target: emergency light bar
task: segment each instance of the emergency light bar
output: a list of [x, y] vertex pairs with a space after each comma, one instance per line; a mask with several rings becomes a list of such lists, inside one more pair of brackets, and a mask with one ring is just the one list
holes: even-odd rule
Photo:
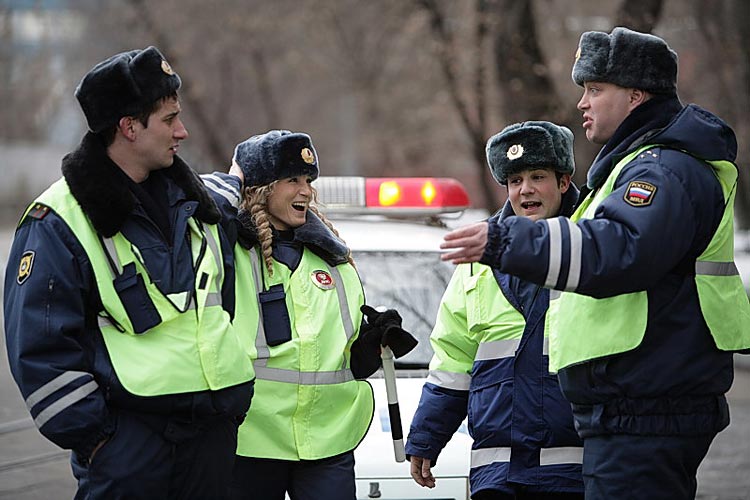
[[379, 178], [323, 176], [317, 179], [313, 184], [318, 193], [318, 200], [323, 206], [324, 212], [331, 213], [411, 215], [429, 215], [461, 211], [469, 207], [470, 203], [468, 195], [464, 187], [458, 180], [450, 178], [403, 177]]

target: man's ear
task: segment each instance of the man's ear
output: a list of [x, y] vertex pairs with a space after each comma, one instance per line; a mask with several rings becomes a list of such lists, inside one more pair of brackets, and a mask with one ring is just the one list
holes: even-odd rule
[[134, 141], [136, 137], [135, 126], [135, 118], [126, 116], [119, 119], [118, 125], [118, 130], [122, 133], [124, 137], [130, 141]]
[[569, 189], [571, 181], [571, 175], [569, 174], [562, 174], [560, 178], [559, 185], [560, 191], [563, 195]]
[[629, 96], [629, 102], [631, 111], [648, 100], [650, 98], [650, 94], [643, 90], [635, 88], [631, 88]]

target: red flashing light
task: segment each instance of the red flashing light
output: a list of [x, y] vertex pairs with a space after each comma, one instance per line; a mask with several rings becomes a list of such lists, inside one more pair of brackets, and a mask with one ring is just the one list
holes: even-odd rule
[[367, 178], [365, 182], [365, 199], [367, 208], [404, 208], [420, 210], [438, 209], [442, 211], [447, 209], [460, 210], [468, 207], [470, 203], [468, 195], [464, 187], [459, 181], [449, 178]]

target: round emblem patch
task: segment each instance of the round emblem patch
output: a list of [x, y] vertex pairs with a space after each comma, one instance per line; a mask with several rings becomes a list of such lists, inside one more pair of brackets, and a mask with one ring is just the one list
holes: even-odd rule
[[313, 153], [311, 149], [307, 148], [303, 148], [301, 151], [301, 156], [304, 162], [308, 164], [312, 164], [315, 162], [315, 158]]
[[20, 286], [27, 280], [31, 273], [33, 265], [35, 255], [35, 251], [26, 251], [22, 256], [19, 265], [17, 277], [17, 282]]
[[327, 271], [323, 270], [316, 270], [311, 273], [311, 279], [314, 284], [319, 288], [325, 290], [329, 290], [335, 288], [335, 283], [333, 278]]
[[524, 148], [519, 144], [515, 144], [517, 145], [512, 145], [508, 150], [506, 154], [507, 158], [510, 160], [514, 160], [521, 157], [524, 152]]
[[174, 75], [174, 72], [169, 64], [166, 60], [162, 60], [161, 63], [161, 68], [164, 73], [168, 75]]

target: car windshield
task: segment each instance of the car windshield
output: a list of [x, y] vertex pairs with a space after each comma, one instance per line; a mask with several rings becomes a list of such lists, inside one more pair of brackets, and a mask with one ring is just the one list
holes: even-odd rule
[[396, 368], [427, 368], [433, 352], [429, 342], [429, 337], [433, 327], [440, 301], [455, 267], [451, 264], [440, 261], [438, 252], [398, 252], [390, 251], [368, 252], [359, 251], [352, 254], [364, 287], [366, 303], [376, 308], [381, 307], [397, 309], [403, 319], [403, 327], [418, 339], [419, 343], [416, 348], [405, 356], [396, 360]]

